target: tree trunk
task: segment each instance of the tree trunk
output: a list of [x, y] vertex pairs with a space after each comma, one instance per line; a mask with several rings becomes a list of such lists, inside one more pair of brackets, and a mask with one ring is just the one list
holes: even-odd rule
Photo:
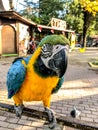
[[90, 18], [91, 16], [89, 12], [85, 11], [83, 12], [84, 16], [84, 20], [83, 31], [83, 40], [82, 47], [86, 47], [86, 41], [87, 31], [89, 27], [90, 23]]

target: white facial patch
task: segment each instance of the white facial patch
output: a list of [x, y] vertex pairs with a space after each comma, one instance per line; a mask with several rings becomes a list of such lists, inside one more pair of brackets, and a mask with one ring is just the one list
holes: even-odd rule
[[[53, 59], [53, 56], [62, 50], [63, 49], [67, 48], [64, 45], [53, 45], [53, 49], [51, 50], [52, 51], [52, 55], [47, 57], [47, 58], [45, 58], [42, 55], [41, 58], [43, 62], [47, 68], [51, 68], [49, 67], [48, 63], [50, 59]], [[45, 53], [47, 55], [47, 52]], [[48, 51], [48, 50], [47, 50]], [[56, 69], [56, 68], [55, 69]]]

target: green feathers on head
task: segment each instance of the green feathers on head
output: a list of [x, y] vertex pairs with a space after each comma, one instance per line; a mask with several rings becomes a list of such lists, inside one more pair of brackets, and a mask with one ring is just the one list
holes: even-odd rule
[[63, 44], [64, 45], [69, 44], [69, 40], [65, 37], [62, 35], [49, 35], [45, 37], [41, 40], [41, 41], [39, 45], [39, 46], [43, 46], [45, 44], [50, 44], [54, 45], [59, 44]]

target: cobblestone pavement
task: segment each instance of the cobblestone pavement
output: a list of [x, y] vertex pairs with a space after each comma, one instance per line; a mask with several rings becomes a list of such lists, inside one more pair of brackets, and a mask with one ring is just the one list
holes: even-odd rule
[[[65, 75], [65, 81], [62, 87], [57, 94], [52, 95], [51, 106], [51, 107], [56, 113], [65, 115], [66, 116], [70, 117], [70, 112], [73, 108], [74, 106], [81, 111], [81, 115], [78, 118], [79, 122], [84, 121], [88, 123], [88, 124], [91, 123], [98, 127], [98, 70], [94, 71], [89, 69], [88, 62], [97, 58], [98, 56], [98, 50], [88, 50], [84, 53], [80, 53], [79, 50], [75, 50], [69, 53], [68, 54], [69, 58], [69, 62], [67, 71]], [[25, 130], [40, 130], [47, 129], [44, 124], [45, 122], [42, 120], [37, 119], [24, 116], [23, 115], [21, 119], [16, 118], [15, 114], [0, 110], [0, 130], [10, 130], [14, 129]], [[0, 61], [0, 102], [9, 104], [13, 104], [13, 100], [11, 99], [7, 99], [7, 95], [6, 84], [5, 85], [6, 79], [6, 75], [9, 68], [14, 58], [13, 57], [7, 58], [1, 58]], [[42, 102], [24, 102], [24, 105], [29, 108], [32, 108], [38, 110], [44, 110]], [[66, 126], [59, 125], [56, 130], [77, 130]]]

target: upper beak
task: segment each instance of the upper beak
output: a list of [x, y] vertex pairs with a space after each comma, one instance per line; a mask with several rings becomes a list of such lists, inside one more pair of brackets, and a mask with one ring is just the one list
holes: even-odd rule
[[65, 48], [61, 50], [53, 56], [53, 58], [49, 60], [49, 64], [48, 64], [50, 68], [54, 70], [56, 72], [57, 76], [61, 78], [65, 73], [66, 69], [67, 69], [67, 65], [68, 61], [67, 58], [66, 49]]

